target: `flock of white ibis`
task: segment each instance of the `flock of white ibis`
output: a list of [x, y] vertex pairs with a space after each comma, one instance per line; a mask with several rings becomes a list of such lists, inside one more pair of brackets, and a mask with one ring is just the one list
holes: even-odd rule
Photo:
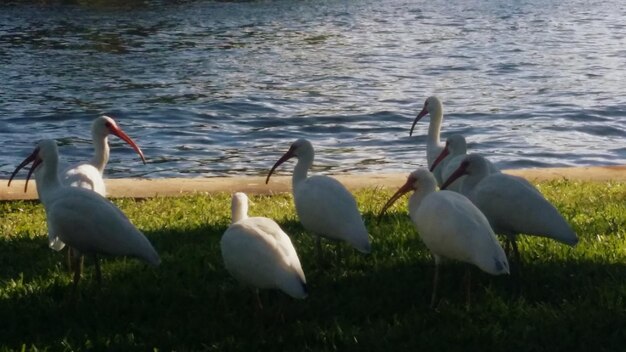
[[[451, 135], [444, 145], [439, 141], [444, 109], [439, 99], [433, 96], [428, 98], [412, 125], [410, 135], [419, 119], [430, 114], [427, 147], [427, 161], [430, 168], [420, 168], [410, 174], [406, 182], [383, 207], [380, 216], [405, 193], [413, 192], [408, 203], [409, 215], [423, 242], [433, 254], [435, 267], [431, 304], [435, 306], [440, 264], [443, 257], [474, 265], [491, 275], [510, 274], [508, 254], [521, 264], [515, 239], [518, 234], [544, 236], [572, 246], [578, 242], [578, 238], [567, 222], [533, 185], [521, 178], [504, 174], [485, 158], [476, 154], [468, 154], [464, 136]], [[26, 182], [35, 174], [38, 196], [46, 211], [50, 247], [58, 251], [67, 245], [69, 262], [74, 274], [74, 292], [80, 280], [83, 254], [95, 257], [97, 280], [102, 280], [96, 255], [133, 256], [155, 266], [160, 264], [159, 255], [148, 240], [106, 196], [102, 175], [109, 157], [108, 135], [112, 134], [124, 140], [146, 161], [141, 150], [130, 137], [125, 134], [112, 118], [104, 116], [93, 121], [92, 132], [95, 154], [90, 162], [77, 165], [59, 174], [57, 145], [54, 140], [40, 141], [32, 154], [19, 165], [10, 177], [9, 185], [20, 169], [32, 162]], [[276, 288], [295, 298], [305, 298], [308, 294], [305, 275], [295, 248], [289, 237], [275, 221], [264, 217], [248, 217], [248, 197], [239, 191], [232, 196], [232, 220], [221, 240], [221, 250], [225, 268], [237, 280], [256, 289]], [[369, 234], [353, 196], [342, 184], [332, 177], [307, 175], [314, 159], [314, 148], [308, 140], [298, 138], [270, 170], [265, 183], [279, 165], [294, 157], [298, 159], [292, 175], [292, 189], [297, 215], [304, 228], [317, 236], [318, 258], [322, 258], [320, 237], [346, 242], [363, 254], [372, 251]], [[495, 234], [506, 235], [507, 253], [501, 246]], [[469, 275], [467, 296], [469, 301]], [[513, 254], [508, 253], [512, 245]]]

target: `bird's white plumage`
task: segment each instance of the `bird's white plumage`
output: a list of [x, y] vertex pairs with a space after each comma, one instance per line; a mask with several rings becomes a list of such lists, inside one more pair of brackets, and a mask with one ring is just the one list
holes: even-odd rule
[[233, 197], [233, 222], [225, 232], [221, 240], [221, 251], [226, 269], [234, 278], [243, 283], [258, 288], [275, 288], [283, 291], [294, 298], [303, 298], [307, 296], [305, 276], [295, 249], [288, 235], [272, 219], [261, 217], [247, 217], [247, 211], [243, 212], [242, 208], [247, 210], [247, 197], [242, 193], [236, 193]]
[[[61, 178], [64, 185], [88, 189], [106, 197], [106, 186], [103, 177], [104, 169], [109, 159], [110, 150], [108, 142], [108, 136], [111, 131], [119, 136], [132, 146], [139, 154], [143, 158], [141, 151], [128, 136], [123, 133], [119, 128], [113, 118], [106, 116], [100, 116], [93, 121], [91, 129], [92, 141], [94, 148], [94, 155], [90, 161], [82, 163], [69, 167], [62, 173]], [[51, 248], [58, 251], [64, 247], [64, 243], [60, 240], [60, 236], [48, 234], [51, 239], [49, 244]], [[37, 171], [36, 176], [38, 193], [41, 193], [39, 186], [41, 173]]]
[[66, 185], [89, 189], [96, 192], [105, 197], [106, 197], [106, 189], [103, 177], [104, 168], [108, 162], [110, 150], [108, 143], [108, 137], [109, 131], [105, 123], [115, 123], [112, 118], [105, 116], [100, 116], [93, 121], [91, 129], [92, 141], [94, 148], [94, 155], [90, 161], [81, 163], [67, 168], [62, 174], [62, 182]]
[[361, 252], [368, 254], [371, 250], [368, 233], [358, 209], [356, 201], [350, 192], [338, 181], [332, 177], [318, 175], [309, 177], [293, 186], [293, 192], [296, 211], [302, 224], [307, 230], [334, 240], [344, 240]]
[[80, 164], [68, 169], [67, 169], [63, 175], [63, 183], [68, 186], [84, 188], [91, 190], [103, 196], [106, 196], [106, 187], [101, 173], [97, 168], [90, 164]]
[[[94, 148], [94, 155], [90, 161], [81, 163], [70, 167], [65, 170], [62, 175], [62, 180], [65, 185], [90, 189], [106, 197], [106, 189], [103, 177], [104, 169], [109, 160], [110, 150], [108, 139], [111, 129], [121, 131], [114, 119], [108, 116], [101, 116], [93, 120], [91, 129], [92, 141]], [[132, 142], [133, 148], [138, 148]]]
[[45, 205], [49, 232], [57, 234], [61, 241], [83, 254], [97, 253], [137, 257], [155, 266], [159, 264], [160, 260], [158, 255], [148, 240], [128, 219], [118, 208], [105, 198], [91, 191], [75, 187], [61, 187], [52, 194]]
[[62, 185], [57, 174], [58, 160], [58, 152], [55, 140], [43, 140], [38, 145], [38, 157], [43, 161], [38, 168], [38, 191], [46, 212], [50, 244], [63, 242], [81, 253], [88, 254], [128, 255], [136, 257], [154, 265], [160, 264], [160, 258], [148, 240], [128, 219], [118, 208], [101, 195], [86, 189]]
[[508, 261], [487, 219], [465, 196], [449, 191], [435, 191], [436, 181], [433, 175], [425, 169], [419, 169], [410, 175], [414, 179], [416, 190], [409, 200], [409, 210], [411, 218], [423, 241], [435, 256], [444, 257], [476, 265], [482, 270], [494, 275], [509, 273]]
[[553, 205], [533, 186], [527, 181], [519, 177], [504, 174], [500, 172], [490, 172], [486, 159], [480, 155], [470, 154], [464, 158], [463, 163], [467, 163], [465, 168], [467, 176], [463, 184], [462, 192], [483, 212], [497, 233], [513, 236], [519, 234], [526, 234], [551, 238], [566, 244], [574, 245], [578, 242], [578, 238], [568, 223]]
[[[426, 151], [428, 168], [432, 165], [436, 158], [441, 153], [445, 146], [440, 139], [440, 132], [443, 119], [443, 105], [437, 96], [432, 96], [427, 98], [424, 104], [422, 111], [420, 115], [427, 113], [430, 118], [427, 140], [427, 144]], [[441, 176], [442, 168], [439, 166], [432, 171], [439, 185], [442, 181]], [[418, 119], [422, 117], [419, 115]]]
[[314, 156], [314, 150], [312, 144], [307, 139], [299, 139], [293, 143], [288, 152], [275, 164], [273, 169], [289, 158], [296, 157], [298, 161], [294, 169], [292, 180], [292, 188], [297, 215], [306, 230], [330, 239], [345, 241], [362, 253], [369, 253], [371, 249], [368, 233], [354, 198], [350, 192], [337, 180], [328, 176], [317, 176], [307, 177], [307, 173], [313, 162]]

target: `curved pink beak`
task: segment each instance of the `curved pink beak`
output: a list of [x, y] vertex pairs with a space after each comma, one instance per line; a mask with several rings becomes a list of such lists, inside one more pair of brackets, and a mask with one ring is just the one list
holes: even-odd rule
[[27, 158], [18, 165], [10, 177], [8, 183], [8, 187], [10, 187], [12, 181], [18, 172], [20, 170], [27, 165], [32, 162], [34, 162], [28, 173], [25, 185], [24, 192], [28, 191], [27, 190], [28, 183], [33, 173], [36, 169], [42, 162], [42, 159], [38, 156], [39, 152], [38, 146]]
[[444, 190], [457, 179], [465, 174], [466, 174], [467, 162], [462, 162], [460, 166], [453, 172], [445, 182], [441, 185], [440, 190]]
[[446, 146], [435, 160], [430, 168], [430, 171], [433, 172], [437, 165], [449, 155], [449, 150], [447, 144]]
[[383, 207], [381, 211], [378, 216], [378, 218], [379, 222], [381, 218], [389, 207], [394, 204], [397, 200], [405, 194], [415, 189], [412, 187], [414, 187], [415, 180], [413, 177], [409, 176], [405, 184], [402, 186], [400, 188], [386, 203]]
[[295, 149], [293, 146], [273, 165], [266, 179], [266, 184], [268, 184], [270, 177], [276, 168], [286, 161], [296, 155], [294, 153]]
[[145, 165], [146, 161], [143, 153], [136, 143], [125, 133], [118, 127], [116, 126], [109, 126], [109, 132], [123, 140], [133, 148], [140, 157], [142, 160]]
[[416, 124], [421, 118], [428, 114], [428, 111], [425, 105], [423, 108], [417, 116], [414, 121], [411, 127], [410, 132], [410, 136], [412, 136], [413, 131]]

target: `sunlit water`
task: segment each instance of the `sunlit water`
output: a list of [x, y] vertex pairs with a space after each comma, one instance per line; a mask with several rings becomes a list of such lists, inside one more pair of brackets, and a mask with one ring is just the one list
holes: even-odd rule
[[[40, 138], [58, 138], [63, 161], [71, 163], [88, 159], [92, 152], [89, 130], [92, 119], [102, 114], [114, 115], [125, 131], [135, 139], [145, 153], [149, 164], [143, 165], [131, 149], [112, 137], [113, 150], [107, 172], [111, 177], [144, 176], [151, 177], [264, 174], [297, 137], [307, 137], [317, 147], [315, 170], [334, 173], [407, 172], [424, 164], [428, 117], [417, 124], [417, 137], [408, 137], [411, 124], [427, 96], [437, 94], [444, 102], [443, 136], [458, 132], [467, 136], [472, 151], [484, 154], [502, 168], [626, 164], [626, 5], [620, 0], [596, 1], [526, 0], [513, 1], [485, 0], [409, 0], [291, 1], [150, 3], [127, 6], [105, 6], [106, 1], [91, 1], [92, 5], [0, 5], [0, 177], [6, 178]], [[280, 168], [279, 173], [291, 173], [290, 165]]]

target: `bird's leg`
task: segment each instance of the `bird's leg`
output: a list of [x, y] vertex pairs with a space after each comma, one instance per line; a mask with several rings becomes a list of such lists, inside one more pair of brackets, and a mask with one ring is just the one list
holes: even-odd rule
[[435, 256], [435, 269], [433, 281], [433, 288], [431, 298], [431, 302], [430, 306], [431, 308], [435, 308], [437, 290], [438, 286], [439, 276], [439, 267], [440, 261], [438, 256]]
[[259, 329], [263, 330], [264, 323], [262, 322], [264, 321], [263, 316], [263, 307], [259, 294], [259, 290], [256, 288], [252, 288], [252, 294], [251, 298], [252, 298], [251, 302], [254, 307], [254, 318]]
[[257, 305], [258, 312], [263, 310], [263, 306], [259, 295], [259, 290], [257, 289], [255, 289], [254, 292]]
[[72, 251], [71, 247], [67, 246], [66, 257], [66, 261], [68, 270], [71, 274], [73, 272], [72, 263]]
[[102, 277], [100, 263], [99, 259], [96, 254], [93, 254], [93, 257], [95, 265], [96, 275], [96, 279], [98, 284], [98, 288], [101, 289], [102, 283]]
[[515, 283], [515, 289], [518, 294], [521, 293], [521, 279], [522, 265], [522, 261], [520, 256], [518, 247], [517, 242], [515, 237], [511, 237], [512, 247], [513, 245], [513, 250], [515, 258], [515, 263], [514, 268], [512, 271], [514, 272], [514, 276], [513, 280]]
[[285, 323], [285, 302], [286, 298], [285, 295], [280, 295], [278, 299], [279, 299], [279, 306], [277, 310], [278, 314], [278, 318], [280, 323], [283, 324]]
[[343, 254], [342, 245], [341, 241], [336, 241], [336, 246], [337, 258], [337, 262], [340, 264], [342, 260]]
[[466, 268], [464, 282], [465, 280], [466, 298], [466, 311], [469, 311], [471, 304], [471, 268], [468, 263], [467, 265], [466, 263]]
[[323, 259], [321, 241], [321, 236], [317, 235], [316, 236], [316, 248], [317, 254], [318, 264], [321, 268], [323, 265]]
[[77, 251], [72, 251], [72, 265], [74, 272], [73, 280], [72, 297], [73, 297], [72, 301], [75, 303], [77, 300], [78, 288], [78, 284], [81, 278], [84, 256]]
[[518, 247], [517, 242], [515, 237], [511, 237], [510, 241], [511, 240], [516, 263], [518, 274], [521, 272], [522, 261], [520, 256]]

